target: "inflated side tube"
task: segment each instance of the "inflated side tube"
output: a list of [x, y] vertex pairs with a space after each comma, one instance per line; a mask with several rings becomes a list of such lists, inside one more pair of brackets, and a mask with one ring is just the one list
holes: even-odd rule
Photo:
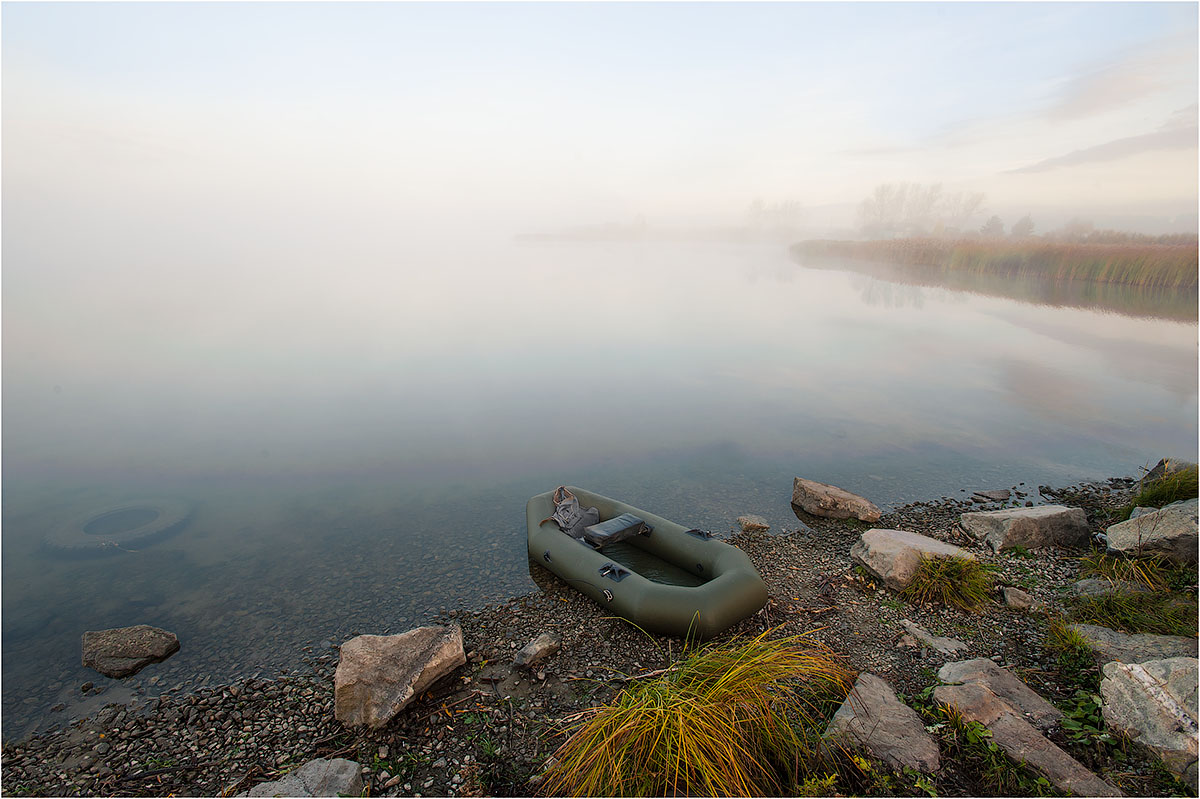
[[554, 512], [553, 491], [538, 495], [527, 502], [528, 547], [530, 559], [548, 569], [613, 615], [619, 615], [651, 633], [707, 640], [761, 609], [767, 602], [767, 588], [748, 557], [737, 548], [646, 511], [573, 486], [571, 490], [583, 506], [597, 507], [602, 522], [628, 512], [648, 522], [654, 529], [649, 536], [635, 535], [626, 542], [707, 581], [698, 587], [668, 585], [653, 581], [614, 562], [611, 558], [562, 532], [554, 521], [541, 522]]

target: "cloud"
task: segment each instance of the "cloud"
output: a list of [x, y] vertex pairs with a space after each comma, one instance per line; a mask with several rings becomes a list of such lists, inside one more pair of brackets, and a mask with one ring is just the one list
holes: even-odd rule
[[1193, 34], [1188, 36], [1176, 35], [1165, 37], [1123, 52], [1068, 79], [1051, 106], [1044, 111], [1045, 117], [1056, 122], [1086, 118], [1136, 101], [1173, 85], [1182, 69], [1194, 72], [1197, 55], [1195, 39]]
[[1175, 112], [1156, 132], [1121, 138], [1040, 161], [1031, 165], [1007, 171], [1013, 174], [1020, 174], [1041, 172], [1088, 163], [1113, 161], [1150, 151], [1196, 149], [1200, 132], [1196, 122], [1197, 106], [1193, 105]]

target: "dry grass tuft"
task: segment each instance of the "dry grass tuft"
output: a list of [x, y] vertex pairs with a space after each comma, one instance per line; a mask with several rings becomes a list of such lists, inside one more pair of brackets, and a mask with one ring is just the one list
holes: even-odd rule
[[558, 763], [548, 772], [541, 791], [546, 795], [587, 796], [671, 796], [696, 794], [714, 796], [759, 796], [788, 794], [798, 787], [817, 758], [820, 726], [852, 686], [853, 673], [831, 650], [803, 635], [769, 641], [766, 633], [751, 639], [709, 645], [686, 656], [659, 677], [631, 685], [610, 705], [595, 708], [554, 755]]
[[913, 603], [934, 602], [956, 607], [969, 612], [980, 610], [990, 599], [992, 591], [992, 578], [990, 572], [976, 560], [962, 557], [930, 558], [924, 557], [921, 561], [910, 583], [902, 592], [902, 596]]

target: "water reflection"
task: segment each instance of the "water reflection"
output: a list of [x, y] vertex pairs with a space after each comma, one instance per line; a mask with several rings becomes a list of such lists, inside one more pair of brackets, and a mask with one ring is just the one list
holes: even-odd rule
[[[77, 687], [85, 681], [145, 695], [292, 667], [324, 646], [359, 632], [400, 631], [452, 608], [469, 608], [535, 588], [526, 556], [524, 506], [527, 498], [562, 484], [578, 484], [719, 535], [747, 512], [765, 516], [776, 531], [795, 528], [790, 481], [799, 474], [843, 486], [882, 505], [1032, 481], [1056, 483], [1127, 473], [1162, 456], [1196, 459], [1196, 328], [1194, 323], [1100, 313], [797, 265], [780, 246], [650, 243], [520, 246], [494, 242], [414, 247], [391, 263], [303, 263], [262, 267], [289, 277], [251, 302], [234, 274], [180, 272], [202, 297], [167, 291], [149, 325], [137, 314], [166, 289], [85, 275], [40, 290], [31, 279], [4, 296], [3, 715], [5, 737], [65, 718], [87, 706]], [[149, 496], [173, 498], [196, 508], [187, 530], [134, 552], [87, 563], [51, 557], [40, 546], [45, 533], [82, 514]], [[122, 683], [78, 666], [83, 630], [151, 623], [179, 634], [181, 653]], [[18, 259], [5, 261], [6, 276], [37, 271]]]
[[[1197, 293], [1195, 289], [1142, 288], [1133, 286], [1086, 281], [1055, 281], [1026, 276], [1015, 278], [945, 271], [929, 267], [831, 258], [820, 256], [795, 256], [803, 266], [818, 269], [852, 270], [885, 281], [884, 285], [922, 286], [943, 288], [1017, 300], [1023, 302], [1060, 307], [1106, 310], [1117, 314], [1195, 322], [1197, 318]], [[887, 302], [893, 290], [871, 287], [872, 290], [887, 294], [881, 301]]]

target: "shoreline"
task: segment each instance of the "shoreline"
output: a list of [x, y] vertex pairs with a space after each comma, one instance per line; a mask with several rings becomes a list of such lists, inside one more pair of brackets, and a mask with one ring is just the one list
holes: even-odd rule
[[[304, 665], [276, 678], [252, 678], [188, 693], [169, 691], [137, 708], [113, 703], [90, 717], [19, 741], [4, 741], [3, 790], [12, 795], [230, 795], [279, 776], [315, 757], [345, 757], [361, 764], [370, 795], [529, 795], [537, 788], [529, 782], [563, 739], [563, 726], [581, 710], [616, 696], [630, 677], [663, 668], [679, 655], [682, 642], [645, 635], [618, 619], [607, 618], [592, 602], [535, 566], [536, 591], [471, 611], [451, 610], [428, 622], [460, 624], [469, 663], [435, 686], [381, 730], [348, 730], [333, 718], [333, 677], [337, 647], [313, 652]], [[804, 516], [803, 522], [768, 533], [736, 533], [725, 539], [746, 551], [768, 585], [768, 606], [720, 636], [753, 634], [774, 628], [784, 635], [807, 632], [843, 655], [854, 671], [870, 671], [889, 681], [899, 694], [913, 694], [929, 685], [929, 675], [943, 660], [935, 652], [896, 646], [907, 619], [934, 633], [970, 642], [967, 657], [991, 657], [1003, 666], [1028, 671], [1030, 685], [1051, 700], [1061, 699], [1052, 680], [1034, 684], [1048, 673], [1049, 657], [1043, 648], [1047, 616], [1015, 612], [999, 603], [977, 617], [941, 607], [912, 606], [855, 573], [847, 553], [865, 525]], [[875, 526], [908, 529], [962, 545], [998, 568], [997, 585], [1017, 585], [1051, 608], [1061, 607], [1063, 587], [1076, 577], [1078, 552], [1042, 552], [1035, 559], [992, 554], [988, 548], [962, 541], [955, 529], [959, 513], [1033, 501], [1083, 506], [1094, 529], [1105, 511], [1129, 501], [1133, 478], [1114, 478], [1062, 488], [1012, 486], [1029, 497], [1002, 504], [945, 498], [911, 503], [888, 511]], [[512, 669], [515, 652], [545, 631], [562, 637], [562, 650], [533, 675]], [[971, 795], [974, 786], [950, 772], [939, 786], [943, 795]]]

